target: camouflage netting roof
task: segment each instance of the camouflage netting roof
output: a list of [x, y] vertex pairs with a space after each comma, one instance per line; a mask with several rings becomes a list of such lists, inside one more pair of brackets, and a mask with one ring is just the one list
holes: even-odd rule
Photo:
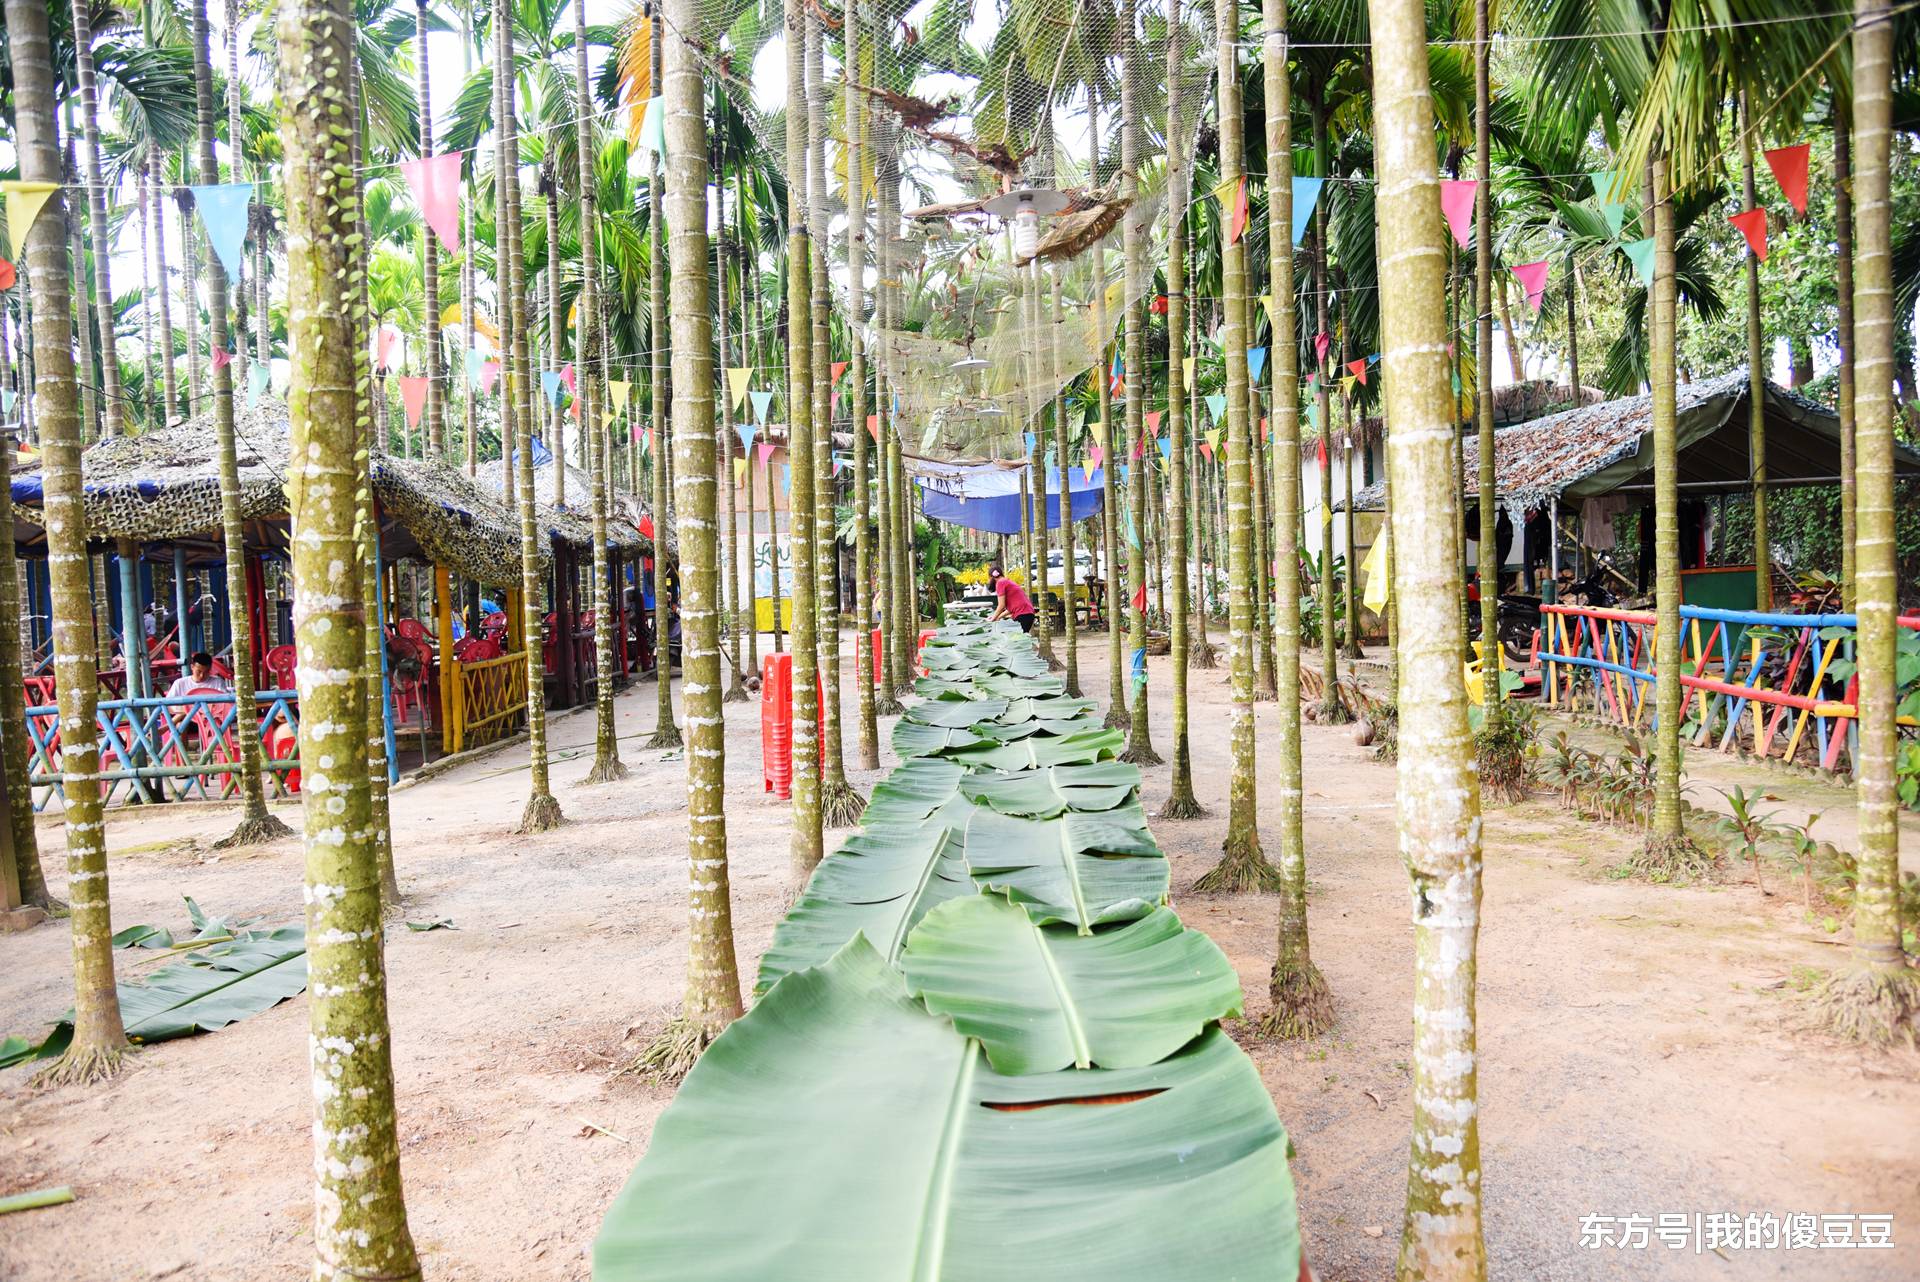
[[[210, 415], [182, 425], [98, 442], [82, 454], [90, 539], [126, 538], [143, 543], [191, 540], [219, 530], [222, 521], [215, 432]], [[426, 556], [480, 583], [505, 586], [521, 581], [520, 528], [517, 516], [502, 502], [497, 489], [467, 476], [460, 467], [440, 461], [376, 456], [372, 484], [385, 519], [399, 525]], [[289, 415], [283, 402], [264, 398], [254, 409], [236, 409], [241, 516], [250, 521], [284, 516], [288, 506], [284, 485], [289, 453]], [[588, 550], [591, 545], [591, 520], [571, 502], [567, 512], [541, 508], [541, 528]], [[609, 545], [627, 555], [649, 553], [652, 543], [637, 531], [627, 498], [619, 519], [609, 521]], [[41, 505], [36, 460], [15, 473], [16, 514], [37, 524]], [[550, 566], [550, 549], [543, 539], [538, 550], [543, 570]], [[590, 492], [584, 474], [580, 475], [580, 508]]]
[[[1557, 496], [1580, 500], [1628, 488], [1650, 490], [1652, 462], [1652, 401], [1647, 394], [1572, 409], [1498, 431], [1495, 436], [1498, 501], [1508, 509], [1536, 510]], [[1679, 385], [1675, 391], [1680, 483], [1698, 492], [1741, 492], [1751, 487], [1748, 453], [1748, 373], [1742, 368], [1714, 378]], [[1833, 411], [1791, 390], [1768, 381], [1764, 384], [1768, 476], [1774, 485], [1818, 483], [1835, 479], [1839, 472], [1839, 421]], [[1470, 434], [1464, 442], [1464, 495], [1478, 495], [1477, 441]], [[1355, 495], [1356, 510], [1380, 510], [1385, 485], [1378, 482]], [[1896, 466], [1903, 475], [1920, 471], [1920, 454], [1897, 444]]]
[[[591, 473], [571, 464], [559, 464], [565, 468], [564, 506], [554, 505], [557, 467], [552, 460], [537, 462], [533, 470], [533, 483], [543, 531], [590, 552], [592, 540]], [[652, 555], [652, 541], [638, 531], [638, 523], [647, 512], [636, 496], [621, 492], [615, 487], [609, 490], [608, 537], [610, 549], [623, 555]], [[503, 469], [499, 460], [481, 466], [473, 480], [495, 506], [503, 506]], [[666, 539], [670, 558], [677, 542], [669, 521]], [[542, 451], [535, 450], [536, 459], [542, 458]]]
[[[1577, 400], [1567, 383], [1541, 379], [1511, 384], [1495, 389], [1492, 396], [1495, 430], [1542, 418], [1548, 411], [1574, 406], [1594, 405], [1607, 400], [1604, 392], [1589, 386], [1582, 386]], [[1383, 441], [1384, 417], [1372, 414], [1355, 425], [1353, 431], [1355, 447], [1369, 448]], [[1303, 459], [1314, 457], [1319, 447], [1319, 436], [1311, 431], [1303, 413], [1300, 452]], [[1336, 424], [1334, 431], [1336, 440], [1340, 433]]]

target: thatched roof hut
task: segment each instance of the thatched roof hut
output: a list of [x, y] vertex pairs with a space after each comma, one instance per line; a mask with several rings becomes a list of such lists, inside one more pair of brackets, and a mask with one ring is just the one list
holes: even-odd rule
[[[1533, 511], [1556, 499], [1579, 500], [1622, 491], [1650, 493], [1653, 461], [1651, 395], [1640, 395], [1569, 410], [1496, 432], [1497, 497], [1503, 507]], [[1749, 377], [1744, 368], [1714, 378], [1678, 385], [1676, 399], [1680, 486], [1689, 493], [1744, 492], [1752, 486], [1749, 446]], [[1769, 381], [1763, 384], [1769, 486], [1833, 483], [1839, 478], [1840, 432], [1838, 415], [1818, 403]], [[1464, 493], [1470, 500], [1478, 494], [1477, 440], [1469, 434], [1464, 443]], [[1355, 494], [1356, 510], [1380, 510], [1384, 500], [1384, 481]], [[1920, 473], [1920, 454], [1897, 444], [1896, 467], [1903, 474]]]
[[[184, 545], [207, 560], [220, 558], [222, 519], [215, 430], [209, 414], [183, 425], [100, 441], [82, 453], [88, 531], [91, 539]], [[512, 586], [521, 582], [520, 523], [498, 493], [449, 462], [379, 456], [374, 461], [372, 484], [382, 515], [382, 552], [390, 559], [417, 555], [487, 585]], [[285, 545], [286, 484], [290, 447], [288, 410], [283, 402], [264, 398], [253, 409], [235, 408], [241, 515], [250, 526], [249, 538], [269, 547]], [[40, 524], [41, 480], [36, 462], [19, 467], [13, 478], [17, 539]], [[568, 511], [540, 507], [541, 526], [552, 536], [590, 549], [591, 521], [571, 503]], [[639, 533], [632, 518], [609, 520], [609, 545], [626, 556], [650, 554], [652, 542]], [[579, 507], [583, 509], [591, 488], [582, 473]], [[543, 569], [550, 565], [550, 549], [543, 540], [539, 549]]]
[[[1543, 379], [1511, 384], [1495, 389], [1492, 396], [1495, 430], [1538, 419], [1551, 412], [1571, 407], [1597, 404], [1607, 399], [1601, 390], [1586, 386], [1579, 387], [1577, 398], [1571, 385]], [[1361, 420], [1353, 429], [1355, 448], [1369, 448], [1381, 442], [1385, 428], [1384, 417], [1376, 415]], [[1303, 459], [1314, 458], [1318, 448], [1318, 435], [1310, 432], [1303, 417], [1303, 430], [1300, 448]]]

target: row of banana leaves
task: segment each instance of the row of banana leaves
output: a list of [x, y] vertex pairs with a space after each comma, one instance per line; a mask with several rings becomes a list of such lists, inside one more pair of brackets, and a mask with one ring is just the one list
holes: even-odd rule
[[1169, 865], [1146, 826], [1137, 767], [1116, 761], [1122, 736], [1100, 726], [1092, 700], [1069, 697], [1019, 630], [961, 622], [927, 640], [917, 694], [891, 740], [903, 763], [876, 789], [861, 830], [821, 863], [760, 962], [753, 1008], [710, 1046], [654, 1128], [648, 1150], [606, 1217], [594, 1249], [595, 1278], [820, 1282], [1296, 1279], [1302, 1268], [1287, 1138], [1254, 1067], [1218, 1023], [1241, 1012], [1241, 986], [1225, 955], [1168, 908]]

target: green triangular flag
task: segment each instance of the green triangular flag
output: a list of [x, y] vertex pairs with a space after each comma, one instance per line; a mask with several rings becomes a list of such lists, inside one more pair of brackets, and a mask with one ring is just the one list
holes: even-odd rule
[[1607, 170], [1590, 174], [1594, 189], [1596, 201], [1608, 225], [1610, 234], [1617, 238], [1620, 234], [1626, 217], [1633, 207], [1631, 201], [1618, 201], [1610, 198], [1614, 189], [1615, 175]]
[[1654, 253], [1655, 243], [1653, 238], [1649, 237], [1638, 241], [1621, 244], [1622, 252], [1629, 258], [1642, 285], [1650, 288], [1653, 284], [1654, 270]]

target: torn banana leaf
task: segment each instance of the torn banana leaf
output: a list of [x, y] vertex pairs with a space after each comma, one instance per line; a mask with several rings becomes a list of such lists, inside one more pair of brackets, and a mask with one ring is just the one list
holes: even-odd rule
[[995, 894], [952, 900], [927, 915], [913, 933], [900, 960], [910, 989], [934, 1013], [950, 1017], [959, 1031], [980, 1040], [995, 1071], [1017, 1075], [1088, 1067], [1123, 1068], [1149, 1065], [1169, 1056], [1221, 1019], [1241, 1013], [1243, 999], [1236, 971], [1206, 935], [1184, 927], [1172, 911], [1160, 906], [1138, 921], [1083, 936], [1064, 926], [1039, 926], [1025, 911]]
[[910, 998], [900, 977], [863, 938], [818, 968], [791, 975], [707, 1049], [654, 1129], [647, 1152], [606, 1216], [593, 1250], [597, 1282], [761, 1282], [1034, 1282], [1035, 1278], [1111, 1282], [1294, 1282], [1300, 1271], [1300, 1246], [1285, 1134], [1252, 1062], [1217, 1028], [1153, 1067], [1003, 1077], [986, 1063], [980, 1046]]
[[961, 778], [957, 783], [962, 794], [1007, 815], [1034, 818], [1049, 818], [1069, 810], [1093, 812], [1110, 810], [1127, 800], [1142, 783], [1139, 767], [1115, 760], [1082, 765], [1058, 765], [1004, 774], [976, 773]]
[[964, 767], [938, 757], [925, 756], [906, 759], [885, 781], [875, 787], [861, 821], [868, 827], [924, 821], [959, 796], [959, 784], [967, 772]]
[[943, 754], [955, 750], [989, 742], [973, 730], [959, 727], [953, 728], [923, 724], [903, 718], [894, 724], [891, 741], [894, 752], [903, 759]]
[[963, 834], [963, 854], [974, 879], [986, 888], [1003, 891], [1039, 923], [1062, 921], [1089, 935], [1094, 925], [1138, 919], [1166, 900], [1170, 868], [1145, 825], [1145, 815], [1136, 802], [1099, 814], [1068, 813], [1056, 818], [1037, 820], [1005, 816], [984, 807], [976, 812]]

